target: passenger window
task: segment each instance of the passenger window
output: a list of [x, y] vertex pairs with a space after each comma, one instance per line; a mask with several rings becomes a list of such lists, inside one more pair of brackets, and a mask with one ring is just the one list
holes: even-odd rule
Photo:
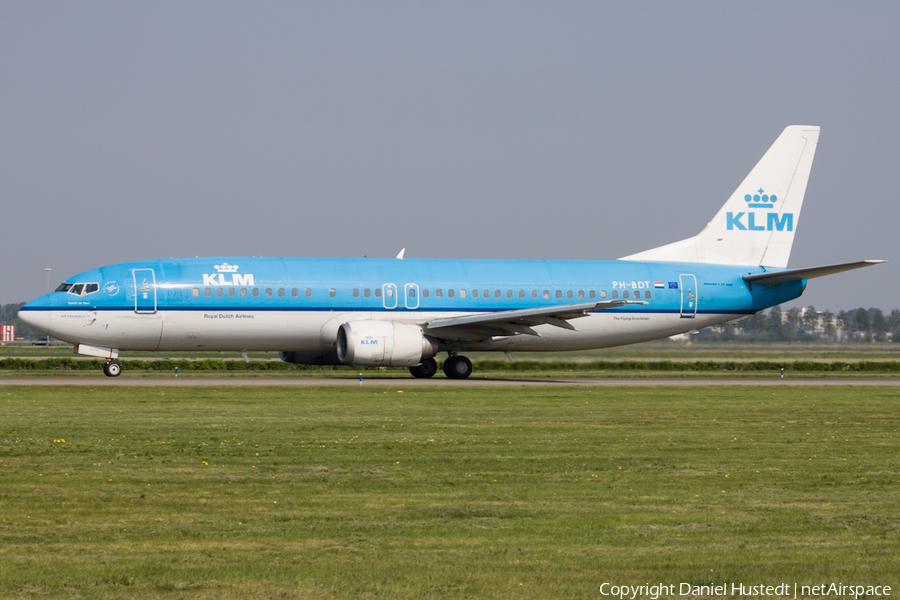
[[331, 297], [335, 297], [336, 295], [336, 289], [334, 288], [330, 288], [329, 291], [329, 296]]
[[355, 297], [359, 297], [359, 290], [358, 288], [354, 288], [352, 291], [352, 296]]
[[216, 293], [217, 297], [222, 297], [224, 294], [223, 288], [219, 287], [220, 288], [216, 288]]
[[571, 290], [567, 290], [566, 295], [567, 299], [572, 299], [573, 297], [573, 291]]
[[374, 292], [374, 296], [377, 298], [381, 298], [382, 296], [382, 289], [380, 288], [375, 288]]
[[438, 298], [442, 298], [443, 296], [443, 290], [440, 288], [439, 287], [436, 291], [436, 297]]
[[204, 289], [204, 296], [209, 297], [211, 296], [212, 292], [211, 288], [207, 287], [205, 288]]
[[422, 297], [424, 298], [428, 298], [429, 296], [429, 290], [426, 288], [425, 287], [422, 291]]
[[251, 293], [252, 297], [258, 297], [259, 295], [259, 289], [257, 288], [252, 288], [252, 289]]
[[550, 298], [550, 294], [549, 290], [543, 290], [543, 297], [544, 299], [548, 299]]
[[454, 298], [455, 294], [455, 290], [451, 288], [449, 289], [448, 290], [448, 297], [450, 298]]
[[245, 288], [241, 288], [240, 291], [240, 296], [242, 297], [246, 297], [247, 295], [247, 289]]
[[629, 296], [629, 292], [626, 290], [624, 290], [622, 295], [623, 299], [627, 299], [631, 296]]
[[459, 297], [462, 298], [466, 298], [466, 290], [464, 289], [460, 289]]
[[618, 292], [615, 290], [614, 289], [611, 293], [610, 298], [613, 299], [617, 299], [618, 297]]
[[596, 293], [594, 290], [590, 290], [589, 293], [589, 298], [592, 299], [596, 299]]
[[385, 293], [388, 298], [392, 298], [394, 295], [394, 289], [392, 288], [387, 288]]
[[651, 292], [648, 290], [646, 290], [644, 295], [645, 299], [649, 300], [650, 298], [651, 300]]
[[296, 288], [292, 288], [291, 291], [291, 296], [293, 297], [297, 297], [299, 293], [299, 290]]
[[473, 298], [477, 298], [478, 296], [478, 290], [473, 288], [471, 296]]
[[304, 291], [305, 297], [310, 297], [312, 296], [312, 292], [311, 288], [306, 287]]
[[531, 291], [531, 297], [534, 299], [538, 298], [538, 291], [534, 289], [532, 290]]
[[228, 293], [229, 297], [234, 297], [235, 295], [235, 288], [231, 287], [229, 288], [228, 289]]
[[411, 287], [409, 288], [408, 289], [408, 297], [410, 298], [414, 298], [416, 297], [415, 288]]
[[284, 297], [285, 295], [285, 289], [283, 288], [279, 288], [278, 291], [278, 296], [280, 297]]
[[195, 287], [192, 289], [192, 293], [193, 297], [199, 297], [199, 288]]
[[363, 290], [363, 294], [365, 298], [369, 298], [371, 296], [371, 292], [370, 288], [366, 288]]
[[600, 293], [600, 299], [606, 299], [607, 297], [607, 293], [605, 290], [601, 290]]
[[490, 298], [490, 290], [488, 289], [484, 289], [483, 292], [483, 297], [487, 299], [488, 298]]
[[583, 290], [579, 290], [577, 296], [580, 299], [584, 299], [585, 295]]
[[513, 298], [513, 292], [511, 289], [507, 289], [506, 292], [506, 297], [509, 299]]
[[271, 297], [272, 295], [272, 289], [270, 288], [266, 288], [265, 291], [265, 296], [267, 297]]
[[522, 299], [525, 297], [525, 291], [521, 289], [519, 290], [518, 291], [518, 296], [521, 300]]

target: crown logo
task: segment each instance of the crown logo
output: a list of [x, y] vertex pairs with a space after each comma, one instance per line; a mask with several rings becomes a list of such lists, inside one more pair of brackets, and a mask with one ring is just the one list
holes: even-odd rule
[[239, 267], [236, 265], [231, 265], [224, 261], [221, 265], [215, 265], [214, 267], [218, 272], [223, 273], [233, 273], [237, 271]]
[[777, 200], [777, 196], [764, 194], [764, 190], [761, 187], [756, 194], [745, 194], [744, 199], [748, 204], [750, 208], [765, 207], [772, 207]]

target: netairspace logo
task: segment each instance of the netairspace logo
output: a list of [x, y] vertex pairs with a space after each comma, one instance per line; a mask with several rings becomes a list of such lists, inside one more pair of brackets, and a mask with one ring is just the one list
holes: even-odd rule
[[875, 585], [846, 585], [842, 583], [824, 583], [817, 585], [805, 585], [785, 583], [774, 585], [757, 585], [740, 583], [699, 585], [683, 582], [678, 584], [646, 584], [637, 586], [603, 583], [600, 587], [600, 595], [605, 596], [633, 600], [640, 598], [649, 598], [655, 600], [665, 597], [690, 596], [755, 597], [792, 598], [819, 597], [854, 598], [887, 597], [891, 595], [892, 587]]
[[756, 194], [746, 194], [744, 198], [748, 208], [754, 210], [767, 209], [765, 222], [756, 223], [757, 215], [762, 216], [762, 213], [746, 212], [734, 213], [730, 211], [726, 213], [726, 224], [727, 230], [756, 231], [793, 231], [793, 213], [785, 213], [781, 215], [774, 211], [775, 204], [778, 200], [776, 195], [767, 195], [761, 187]]

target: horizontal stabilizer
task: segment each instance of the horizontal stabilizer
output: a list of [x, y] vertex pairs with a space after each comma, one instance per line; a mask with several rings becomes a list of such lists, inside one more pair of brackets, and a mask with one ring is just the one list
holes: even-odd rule
[[885, 260], [866, 260], [856, 262], [831, 265], [774, 272], [754, 274], [743, 275], [744, 282], [763, 285], [777, 285], [788, 282], [819, 277], [856, 269], [883, 263]]

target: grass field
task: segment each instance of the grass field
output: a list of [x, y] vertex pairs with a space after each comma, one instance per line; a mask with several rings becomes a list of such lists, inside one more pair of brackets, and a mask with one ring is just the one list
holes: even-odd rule
[[892, 388], [454, 388], [99, 388], [34, 387], [0, 388], [0, 598], [598, 598], [601, 584], [829, 583], [900, 586], [900, 441], [897, 391]]

